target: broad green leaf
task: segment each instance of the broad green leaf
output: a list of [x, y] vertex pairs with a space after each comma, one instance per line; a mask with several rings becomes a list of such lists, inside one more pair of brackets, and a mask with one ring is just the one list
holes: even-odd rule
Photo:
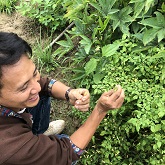
[[117, 43], [110, 44], [103, 47], [102, 48], [102, 56], [109, 57], [113, 55], [115, 52], [116, 54], [116, 52], [118, 49], [120, 45], [120, 43], [119, 42], [115, 42]]
[[122, 34], [127, 34], [125, 35], [130, 36], [129, 27], [127, 24], [123, 23], [122, 22], [119, 26], [121, 31], [124, 33]]
[[98, 84], [100, 81], [104, 76], [103, 74], [97, 73], [93, 75], [93, 79], [95, 84]]
[[69, 43], [66, 41], [64, 40], [60, 40], [62, 41], [55, 42], [61, 46], [66, 47], [70, 47]]
[[142, 24], [145, 26], [150, 26], [151, 27], [160, 29], [161, 28], [158, 23], [156, 18], [154, 17], [146, 19], [145, 19], [141, 21], [141, 25]]
[[135, 2], [134, 9], [134, 19], [136, 19], [140, 14], [144, 8], [145, 4], [144, 6], [144, 2], [137, 2], [136, 4]]
[[144, 2], [138, 2], [140, 3], [136, 3], [134, 7], [134, 17], [135, 19], [139, 16], [142, 11], [144, 7]]
[[165, 22], [165, 16], [164, 16], [159, 12], [155, 12], [156, 16], [157, 17], [153, 17], [142, 20], [141, 23], [142, 24], [146, 26], [151, 26], [149, 27], [160, 29], [164, 28]]
[[84, 47], [86, 54], [89, 54], [90, 48], [91, 50], [92, 42], [88, 37], [87, 37], [83, 35], [79, 35], [83, 38], [80, 42]]
[[161, 130], [161, 124], [157, 124], [152, 126], [151, 125], [151, 130], [152, 132], [156, 132]]
[[92, 58], [86, 63], [85, 68], [86, 75], [88, 75], [96, 70], [97, 64], [97, 62], [98, 60], [94, 58]]
[[145, 13], [147, 13], [149, 9], [153, 6], [154, 6], [155, 0], [146, 0], [145, 5]]
[[165, 110], [163, 110], [159, 112], [158, 115], [160, 117], [161, 117], [165, 116]]
[[110, 13], [112, 8], [116, 1], [117, 0], [99, 0], [99, 3], [101, 7], [103, 12], [104, 12], [105, 16], [106, 16]]
[[160, 30], [159, 30], [157, 34], [158, 38], [158, 42], [162, 41], [165, 37], [165, 28]]
[[66, 34], [65, 35], [65, 36], [67, 40], [66, 42], [66, 40], [62, 40], [57, 42], [56, 43], [60, 45], [60, 46], [73, 48], [73, 46], [74, 46], [72, 41], [70, 37]]
[[158, 148], [160, 148], [162, 144], [159, 140], [157, 143], [156, 143]]
[[75, 33], [76, 35], [80, 35], [81, 33], [81, 35], [85, 33], [85, 26], [80, 19], [76, 19], [74, 22], [76, 26], [75, 29]]
[[156, 36], [158, 31], [158, 29], [151, 29], [149, 30], [148, 30], [144, 33], [143, 40], [144, 45], [148, 44], [149, 42], [153, 40]]
[[117, 19], [113, 21], [113, 31], [117, 30], [116, 29], [120, 24], [120, 20], [117, 20]]
[[128, 36], [129, 36], [129, 22], [130, 24], [133, 20], [133, 18], [128, 14], [131, 14], [132, 10], [131, 7], [127, 6], [129, 7], [126, 7], [122, 9], [118, 12], [112, 15], [111, 18], [113, 21], [113, 30], [114, 32], [116, 28], [119, 27], [120, 27], [121, 31]]
[[157, 20], [158, 25], [162, 27], [164, 27], [165, 23], [165, 17], [162, 13], [158, 12], [155, 12]]
[[99, 11], [101, 14], [102, 12], [102, 10], [98, 3], [95, 3], [89, 2], [89, 4]]

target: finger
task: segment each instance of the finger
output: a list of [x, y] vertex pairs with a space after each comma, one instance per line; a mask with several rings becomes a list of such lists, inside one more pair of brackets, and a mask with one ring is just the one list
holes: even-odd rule
[[88, 111], [89, 109], [89, 104], [85, 104], [87, 105], [76, 105], [74, 106], [75, 108], [80, 110], [81, 111]]
[[85, 105], [88, 105], [90, 101], [88, 100], [90, 99], [84, 101], [80, 100], [76, 100], [75, 105], [83, 105], [81, 106]]
[[120, 108], [124, 101], [125, 96], [124, 92], [123, 88], [120, 96], [116, 101], [118, 103], [117, 107]]
[[70, 96], [71, 96], [70, 99], [75, 100], [80, 100], [83, 96], [81, 94], [81, 90], [79, 89], [73, 89], [75, 90], [71, 90], [70, 93], [71, 93]]
[[87, 101], [77, 100], [76, 99], [75, 105], [84, 105], [88, 103]]
[[107, 97], [111, 96], [114, 92], [114, 90], [112, 89], [107, 92], [105, 92], [101, 95], [103, 96], [107, 96]]
[[122, 92], [122, 89], [120, 85], [115, 86], [118, 88], [116, 92], [114, 92], [111, 96], [112, 100], [115, 101], [119, 98]]
[[84, 96], [80, 99], [85, 102], [85, 101], [89, 100], [90, 96], [89, 91], [87, 89], [83, 89], [82, 94], [80, 95]]

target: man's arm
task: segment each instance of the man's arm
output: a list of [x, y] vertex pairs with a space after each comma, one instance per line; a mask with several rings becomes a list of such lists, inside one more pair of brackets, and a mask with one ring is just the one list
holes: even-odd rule
[[123, 89], [119, 86], [118, 85], [118, 89], [116, 92], [113, 90], [108, 91], [110, 92], [105, 92], [100, 98], [97, 103], [93, 111], [84, 124], [76, 131], [70, 136], [71, 141], [78, 147], [82, 149], [85, 149], [95, 132], [100, 123], [106, 115], [108, 111], [113, 109], [120, 108], [124, 100], [124, 93]]

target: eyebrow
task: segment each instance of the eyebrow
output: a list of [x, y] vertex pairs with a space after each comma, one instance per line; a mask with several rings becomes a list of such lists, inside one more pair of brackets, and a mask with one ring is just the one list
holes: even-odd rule
[[[17, 91], [21, 90], [26, 84], [28, 84], [30, 80], [29, 80], [24, 83], [24, 84], [17, 88]], [[36, 65], [35, 68], [33, 72], [33, 75], [36, 73], [37, 69]]]

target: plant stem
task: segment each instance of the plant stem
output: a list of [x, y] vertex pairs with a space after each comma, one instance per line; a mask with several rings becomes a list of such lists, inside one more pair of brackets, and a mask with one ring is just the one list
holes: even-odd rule
[[69, 25], [68, 26], [68, 27], [61, 33], [57, 36], [58, 37], [54, 39], [45, 49], [48, 49], [53, 46], [53, 44], [59, 40], [64, 34], [64, 33], [74, 25], [74, 22], [73, 22]]

